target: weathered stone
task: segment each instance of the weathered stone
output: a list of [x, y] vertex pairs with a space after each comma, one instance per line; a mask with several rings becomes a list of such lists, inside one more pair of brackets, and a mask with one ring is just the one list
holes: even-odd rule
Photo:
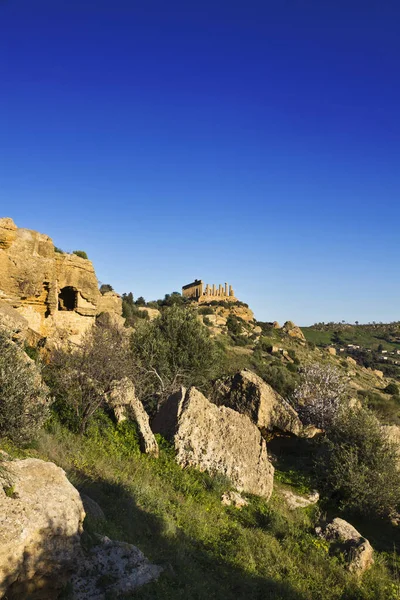
[[319, 500], [319, 492], [315, 491], [305, 496], [300, 495], [293, 492], [289, 490], [282, 490], [281, 494], [284, 498], [290, 510], [294, 510], [298, 508], [304, 508], [311, 505], [316, 504]]
[[327, 352], [333, 356], [336, 356], [337, 354], [336, 348], [332, 347], [327, 347]]
[[29, 327], [28, 322], [20, 313], [4, 301], [0, 300], [0, 327], [6, 330], [15, 335], [19, 338], [23, 340], [27, 337]]
[[112, 382], [111, 390], [107, 397], [109, 404], [113, 407], [118, 423], [124, 420], [129, 416], [133, 417], [137, 424], [143, 452], [157, 456], [159, 452], [158, 445], [149, 424], [149, 418], [141, 402], [136, 396], [135, 387], [129, 378], [124, 379]]
[[280, 431], [300, 435], [303, 430], [303, 426], [295, 410], [270, 386], [260, 377], [251, 371], [244, 369], [233, 377], [224, 380], [215, 387], [216, 393], [214, 398], [217, 405], [224, 405], [246, 415], [263, 431], [267, 432]]
[[[47, 339], [55, 342], [68, 340], [78, 344], [86, 332], [94, 323], [102, 299], [98, 287], [97, 279], [91, 262], [73, 254], [56, 252], [52, 240], [46, 235], [26, 229], [17, 228], [11, 219], [0, 219], [0, 300], [8, 304], [11, 309], [15, 309], [28, 324], [28, 328], [35, 334], [31, 339]], [[121, 303], [115, 302], [112, 310], [121, 313]]]
[[139, 311], [146, 312], [148, 316], [150, 321], [152, 321], [160, 316], [161, 313], [160, 310], [148, 307], [138, 307]]
[[306, 340], [302, 331], [300, 327], [296, 326], [292, 321], [287, 321], [282, 328], [283, 332], [287, 333], [289, 336], [299, 340], [305, 342]]
[[80, 537], [84, 515], [84, 509], [78, 492], [68, 481], [63, 470], [53, 464], [36, 459], [25, 459], [3, 463], [7, 474], [2, 477], [1, 489], [5, 488], [7, 492], [0, 495], [0, 597], [6, 596], [9, 600], [25, 598], [43, 600], [57, 598], [60, 590], [73, 572], [76, 559], [80, 554]]
[[177, 425], [180, 415], [182, 407], [186, 394], [186, 388], [181, 387], [179, 391], [169, 396], [167, 400], [161, 405], [157, 413], [151, 423], [151, 428], [154, 433], [161, 434], [166, 439], [170, 441], [173, 439], [177, 429]]
[[272, 493], [274, 468], [269, 461], [267, 454], [266, 445], [257, 427], [252, 423], [248, 417], [224, 406], [219, 407], [211, 403], [195, 388], [189, 388], [177, 409], [178, 418], [174, 440], [178, 462], [182, 467], [193, 466], [211, 473], [220, 473], [229, 478], [238, 490], [258, 495], [269, 499]]
[[105, 600], [109, 598], [120, 598], [132, 593], [138, 588], [157, 579], [163, 570], [160, 566], [154, 565], [149, 562], [138, 548], [125, 542], [114, 541], [106, 537], [98, 536], [98, 543], [89, 550], [80, 561], [78, 567], [71, 580], [74, 600]]
[[339, 550], [343, 551], [348, 561], [348, 568], [352, 573], [361, 574], [373, 565], [373, 549], [369, 541], [363, 537], [351, 524], [340, 518], [336, 518], [323, 529], [317, 528], [316, 533], [328, 541], [335, 543]]
[[249, 503], [242, 495], [237, 492], [233, 491], [228, 491], [230, 492], [225, 492], [222, 496], [221, 500], [221, 504], [225, 506], [233, 506], [236, 508], [240, 509], [248, 505]]
[[105, 516], [104, 512], [97, 502], [85, 494], [81, 492], [81, 498], [86, 515], [90, 516], [92, 519], [99, 520], [105, 520]]
[[346, 359], [347, 362], [352, 365], [356, 366], [357, 364], [356, 360], [355, 360], [351, 357], [348, 356]]

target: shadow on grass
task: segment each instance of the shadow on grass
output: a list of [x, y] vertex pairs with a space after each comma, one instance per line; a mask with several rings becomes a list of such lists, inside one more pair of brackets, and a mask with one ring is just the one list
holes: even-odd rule
[[242, 569], [236, 567], [198, 541], [190, 538], [179, 529], [169, 536], [162, 518], [146, 512], [138, 507], [133, 496], [121, 485], [101, 480], [91, 481], [86, 479], [80, 490], [99, 503], [106, 515], [107, 520], [94, 522], [89, 519], [86, 525], [88, 529], [138, 546], [149, 560], [164, 567], [164, 572], [158, 581], [147, 585], [135, 592], [134, 600], [214, 600], [268, 600], [305, 600], [304, 596], [297, 592], [288, 584], [250, 575]]

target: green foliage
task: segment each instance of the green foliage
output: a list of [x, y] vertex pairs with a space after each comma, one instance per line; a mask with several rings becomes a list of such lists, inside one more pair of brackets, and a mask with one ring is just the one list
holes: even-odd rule
[[0, 439], [7, 438], [17, 443], [24, 443], [33, 439], [48, 416], [49, 412], [50, 398], [48, 391], [41, 379], [38, 367], [31, 363], [21, 348], [11, 341], [6, 332], [0, 331]]
[[[230, 487], [222, 478], [215, 478], [190, 468], [182, 469], [175, 463], [173, 447], [158, 436], [161, 457], [157, 460], [129, 450], [129, 441], [116, 446], [112, 431], [118, 428], [111, 423], [101, 426], [98, 433], [81, 438], [57, 428], [41, 438], [41, 455], [56, 462], [66, 469], [70, 479], [103, 507], [107, 519], [98, 525], [97, 533], [137, 545], [151, 561], [166, 567], [160, 579], [135, 591], [134, 599], [141, 600], [206, 600], [223, 598], [229, 600], [267, 599], [286, 600], [387, 600], [396, 597], [396, 578], [391, 578], [385, 559], [377, 551], [375, 565], [359, 582], [348, 574], [343, 564], [329, 553], [329, 546], [312, 535], [318, 516], [315, 510], [287, 511], [280, 497], [273, 497], [269, 503], [260, 498], [248, 496], [249, 505], [241, 510], [221, 505], [221, 494]], [[104, 428], [111, 431], [102, 438]]]
[[140, 368], [141, 372], [147, 376], [146, 386], [141, 395], [148, 398], [155, 394], [166, 395], [179, 388], [180, 385], [195, 385], [201, 389], [205, 388], [208, 382], [219, 373], [223, 357], [222, 349], [210, 336], [208, 330], [200, 323], [194, 310], [176, 305], [164, 309], [160, 317], [151, 322], [143, 323], [134, 333], [132, 337], [132, 348], [135, 361]]
[[79, 257], [83, 259], [88, 260], [88, 257], [86, 252], [81, 250], [74, 250], [73, 253], [74, 254]]
[[284, 364], [278, 360], [273, 358], [268, 363], [266, 360], [258, 359], [256, 354], [251, 361], [251, 366], [256, 372], [260, 376], [280, 394], [285, 398], [289, 398], [293, 393], [298, 381], [298, 374], [288, 370]]
[[399, 394], [399, 386], [393, 383], [389, 383], [384, 389], [385, 394], [394, 395], [398, 396]]
[[55, 348], [43, 372], [45, 379], [55, 398], [53, 409], [61, 423], [66, 424], [72, 431], [84, 433], [99, 409], [105, 405], [105, 398], [113, 381], [128, 376], [133, 378], [135, 374], [129, 348], [129, 341], [123, 332], [117, 327], [111, 324], [106, 320], [99, 320], [96, 325], [86, 335], [81, 345], [72, 351], [68, 348]]
[[105, 294], [105, 293], [114, 291], [112, 286], [109, 284], [102, 284], [99, 289], [99, 290], [101, 294]]
[[374, 414], [368, 410], [359, 408], [342, 410], [322, 444], [319, 464], [321, 481], [328, 493], [338, 502], [341, 509], [363, 515], [386, 516], [397, 509], [400, 503], [400, 474], [397, 467], [398, 459], [396, 448], [387, 438]]
[[242, 324], [239, 318], [231, 313], [231, 314], [228, 315], [226, 325], [230, 334], [237, 336], [241, 334], [242, 330]]
[[65, 253], [61, 248], [57, 247], [54, 248], [54, 249], [56, 253], [64, 254]]
[[[125, 325], [128, 327], [134, 327], [139, 321], [144, 320], [149, 320], [148, 312], [144, 310], [140, 310], [138, 304], [134, 302], [132, 293], [127, 294], [123, 294], [122, 299], [122, 315], [125, 319]], [[139, 305], [142, 306], [142, 304]]]
[[214, 310], [209, 306], [203, 306], [198, 309], [198, 314], [201, 315], [210, 315], [214, 314]]

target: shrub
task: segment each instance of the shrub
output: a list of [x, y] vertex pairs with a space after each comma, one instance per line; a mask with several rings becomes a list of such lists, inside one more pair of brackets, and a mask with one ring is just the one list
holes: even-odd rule
[[121, 379], [126, 376], [134, 377], [134, 369], [131, 359], [129, 348], [129, 340], [125, 333], [105, 319], [98, 319], [97, 323], [85, 337], [80, 347], [72, 351], [68, 348], [56, 348], [52, 353], [49, 363], [44, 370], [46, 380], [55, 397], [54, 409], [60, 421], [76, 432], [84, 433], [88, 425], [99, 409], [105, 406], [105, 398], [112, 382]]
[[7, 438], [18, 443], [32, 440], [48, 416], [49, 412], [50, 398], [48, 390], [44, 384], [37, 368], [17, 345], [13, 343], [5, 332], [0, 331], [0, 438]]
[[86, 252], [81, 250], [75, 250], [74, 249], [73, 254], [86, 260], [88, 260], [88, 257]]
[[300, 373], [301, 377], [299, 385], [295, 389], [291, 400], [300, 417], [305, 424], [312, 424], [320, 428], [325, 429], [329, 428], [335, 420], [341, 405], [347, 395], [348, 385], [342, 374], [335, 368], [329, 365], [326, 366], [316, 363], [303, 368]]
[[392, 395], [398, 396], [399, 394], [399, 388], [396, 384], [392, 383], [390, 383], [385, 387], [383, 391], [387, 394]]
[[331, 496], [335, 498], [340, 508], [363, 515], [386, 516], [397, 509], [400, 503], [400, 473], [398, 469], [398, 456], [396, 447], [386, 436], [379, 421], [371, 411], [364, 409], [347, 409], [340, 410], [333, 426], [322, 444], [322, 452], [319, 464], [321, 482]]
[[55, 246], [54, 249], [56, 253], [64, 254], [65, 252], [60, 248]]
[[114, 291], [112, 286], [109, 284], [102, 284], [99, 289], [99, 290], [102, 295], [108, 292], [112, 292]]
[[210, 315], [214, 314], [214, 313], [213, 309], [209, 306], [203, 306], [198, 309], [198, 314], [201, 315]]
[[231, 314], [230, 313], [227, 319], [226, 325], [228, 329], [229, 333], [236, 336], [240, 334], [242, 330], [242, 326], [240, 321], [235, 315]]
[[132, 349], [135, 360], [140, 369], [143, 384], [142, 397], [147, 401], [156, 394], [160, 401], [181, 386], [195, 385], [202, 390], [219, 370], [223, 355], [221, 348], [210, 336], [208, 329], [200, 323], [194, 310], [175, 305], [164, 309], [160, 317], [151, 322], [141, 324], [134, 333], [132, 337]]

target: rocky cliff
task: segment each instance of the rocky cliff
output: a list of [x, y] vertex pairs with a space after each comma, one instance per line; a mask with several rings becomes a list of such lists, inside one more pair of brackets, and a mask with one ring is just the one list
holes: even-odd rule
[[98, 290], [98, 283], [93, 265], [90, 261], [74, 254], [68, 254], [57, 251], [50, 237], [32, 230], [18, 228], [10, 218], [1, 218], [0, 223], [0, 321], [14, 322], [15, 328], [26, 336], [32, 344], [42, 338], [53, 339], [67, 339], [78, 344], [83, 334], [92, 326], [97, 315], [104, 311], [120, 316], [122, 312], [122, 302], [118, 295], [110, 292], [105, 299]]

